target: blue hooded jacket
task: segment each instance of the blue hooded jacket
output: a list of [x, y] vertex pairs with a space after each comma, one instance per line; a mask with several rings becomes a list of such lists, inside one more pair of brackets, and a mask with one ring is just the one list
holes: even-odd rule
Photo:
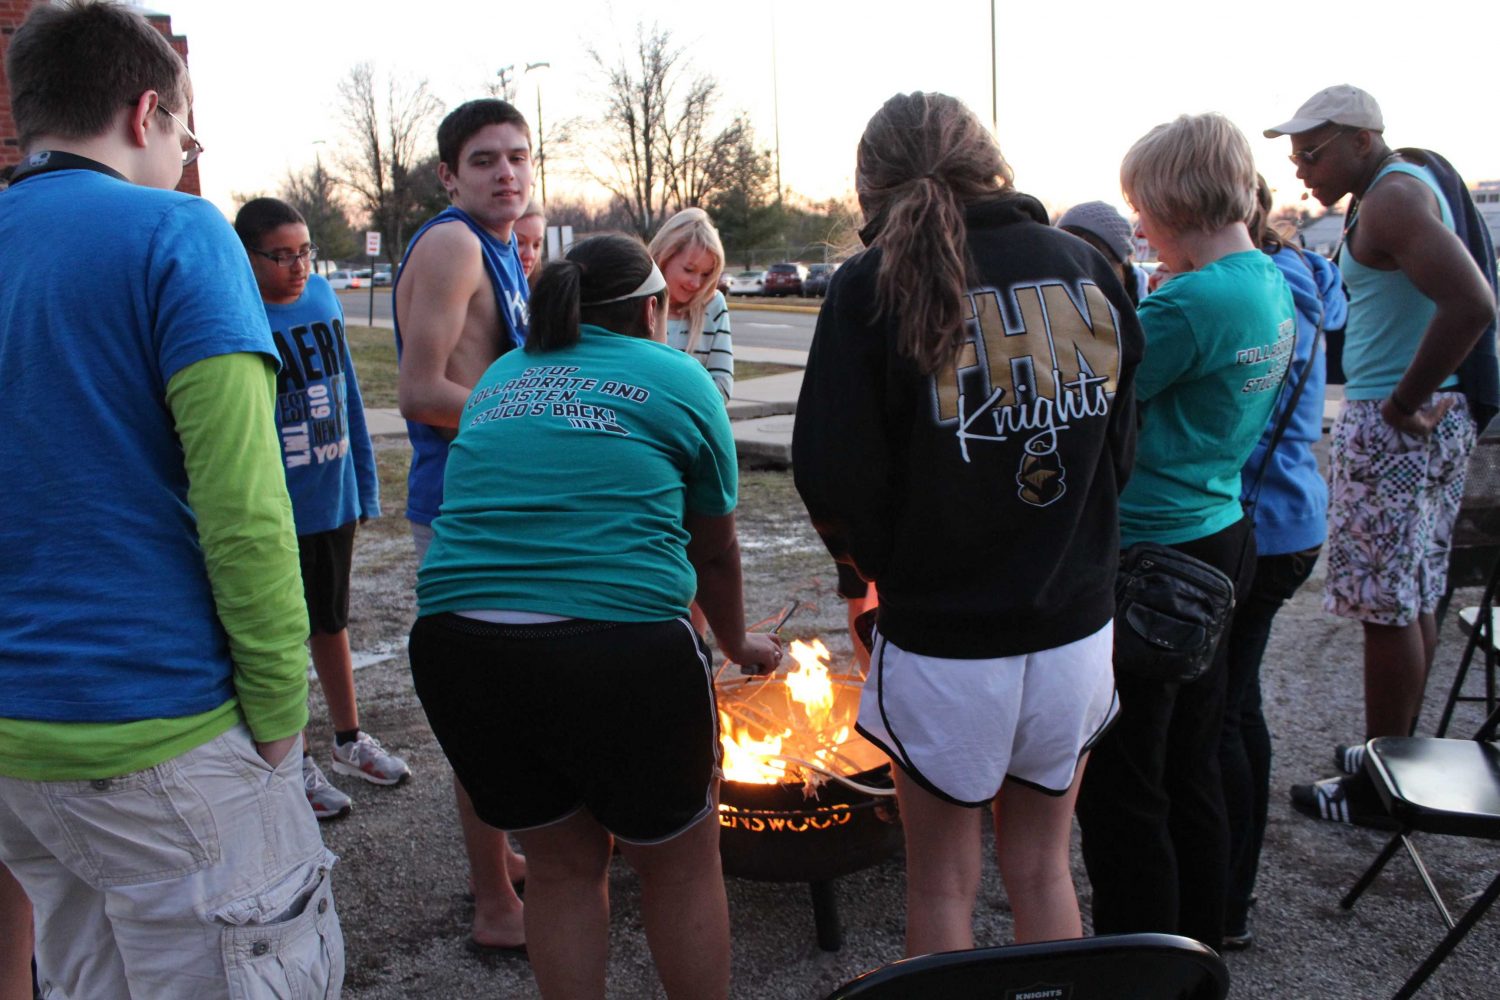
[[1275, 555], [1301, 551], [1323, 543], [1326, 537], [1327, 486], [1311, 448], [1321, 438], [1326, 380], [1326, 362], [1321, 342], [1314, 356], [1313, 344], [1320, 318], [1324, 331], [1344, 327], [1348, 304], [1337, 267], [1321, 256], [1284, 247], [1271, 256], [1292, 291], [1297, 317], [1297, 335], [1292, 365], [1265, 432], [1241, 471], [1246, 499], [1252, 490], [1273, 430], [1284, 411], [1298, 382], [1308, 379], [1284, 433], [1266, 467], [1254, 513], [1257, 548], [1260, 555]]

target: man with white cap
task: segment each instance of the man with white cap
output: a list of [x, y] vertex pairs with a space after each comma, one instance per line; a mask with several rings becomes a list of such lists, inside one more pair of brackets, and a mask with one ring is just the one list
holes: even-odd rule
[[[1373, 96], [1351, 85], [1337, 85], [1318, 92], [1288, 121], [1265, 131], [1266, 137], [1289, 136], [1297, 175], [1320, 202], [1330, 207], [1351, 194], [1338, 262], [1349, 291], [1350, 303], [1343, 363], [1347, 375], [1346, 400], [1333, 431], [1330, 466], [1329, 553], [1324, 609], [1364, 624], [1365, 738], [1409, 734], [1414, 727], [1436, 641], [1434, 611], [1443, 592], [1453, 523], [1462, 497], [1468, 455], [1487, 413], [1471, 411], [1474, 388], [1462, 366], [1495, 318], [1492, 253], [1472, 252], [1456, 231], [1469, 201], [1462, 181], [1442, 157], [1419, 150], [1394, 151], [1384, 142], [1382, 113]], [[1359, 762], [1361, 748], [1339, 748], [1335, 755], [1343, 775], [1292, 789], [1293, 806], [1312, 816], [1348, 823], [1380, 825], [1387, 820]], [[1475, 257], [1489, 262], [1488, 282]], [[1493, 348], [1486, 356], [1493, 377]]]

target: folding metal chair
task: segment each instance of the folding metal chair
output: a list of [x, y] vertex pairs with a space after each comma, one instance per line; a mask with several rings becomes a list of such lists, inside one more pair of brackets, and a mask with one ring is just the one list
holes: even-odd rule
[[1447, 587], [1437, 606], [1436, 619], [1439, 624], [1443, 622], [1455, 588], [1482, 585], [1500, 552], [1500, 426], [1480, 437], [1470, 457], [1464, 494], [1452, 532], [1447, 575]]
[[1500, 748], [1494, 745], [1500, 712], [1494, 710], [1471, 740], [1430, 737], [1380, 737], [1367, 742], [1364, 766], [1392, 818], [1400, 827], [1371, 865], [1341, 901], [1342, 908], [1351, 909], [1397, 851], [1404, 846], [1449, 931], [1395, 995], [1395, 1000], [1411, 997], [1500, 896], [1499, 873], [1456, 922], [1441, 897], [1411, 839], [1414, 831], [1500, 841]]
[[1143, 933], [1097, 937], [932, 954], [899, 961], [863, 975], [834, 991], [825, 1000], [938, 1000], [951, 997], [1004, 997], [1067, 998], [1071, 1000], [1221, 1000], [1228, 995], [1229, 977], [1223, 962], [1213, 950], [1192, 939], [1171, 935]]
[[[1469, 635], [1435, 733], [1437, 737], [1446, 736], [1457, 702], [1484, 702], [1486, 714], [1494, 712], [1498, 704], [1496, 676], [1500, 653], [1496, 646], [1497, 612], [1495, 606], [1497, 593], [1500, 589], [1500, 559], [1493, 562], [1479, 606], [1462, 609], [1459, 614], [1459, 624]], [[1483, 656], [1485, 671], [1483, 696], [1462, 694], [1467, 675], [1476, 655]]]

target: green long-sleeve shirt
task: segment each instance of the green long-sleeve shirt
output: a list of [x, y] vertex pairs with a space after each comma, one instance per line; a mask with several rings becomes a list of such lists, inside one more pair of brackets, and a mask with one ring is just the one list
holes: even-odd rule
[[114, 723], [66, 723], [0, 719], [0, 759], [8, 776], [30, 780], [81, 780], [119, 775], [156, 765], [216, 737], [243, 719], [257, 741], [266, 742], [297, 734], [307, 723], [306, 615], [290, 501], [287, 494], [274, 421], [275, 374], [268, 357], [237, 352], [208, 358], [182, 369], [168, 383], [166, 397], [182, 447], [189, 480], [188, 502], [194, 513], [218, 616], [229, 638], [235, 695], [214, 709], [193, 716]]

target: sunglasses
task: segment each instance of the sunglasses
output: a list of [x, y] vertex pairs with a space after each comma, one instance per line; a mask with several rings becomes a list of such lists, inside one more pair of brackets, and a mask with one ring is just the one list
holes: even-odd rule
[[1328, 139], [1314, 147], [1310, 149], [1294, 152], [1287, 157], [1295, 166], [1311, 166], [1316, 163], [1322, 150], [1337, 139], [1349, 133], [1349, 130], [1340, 130]]

